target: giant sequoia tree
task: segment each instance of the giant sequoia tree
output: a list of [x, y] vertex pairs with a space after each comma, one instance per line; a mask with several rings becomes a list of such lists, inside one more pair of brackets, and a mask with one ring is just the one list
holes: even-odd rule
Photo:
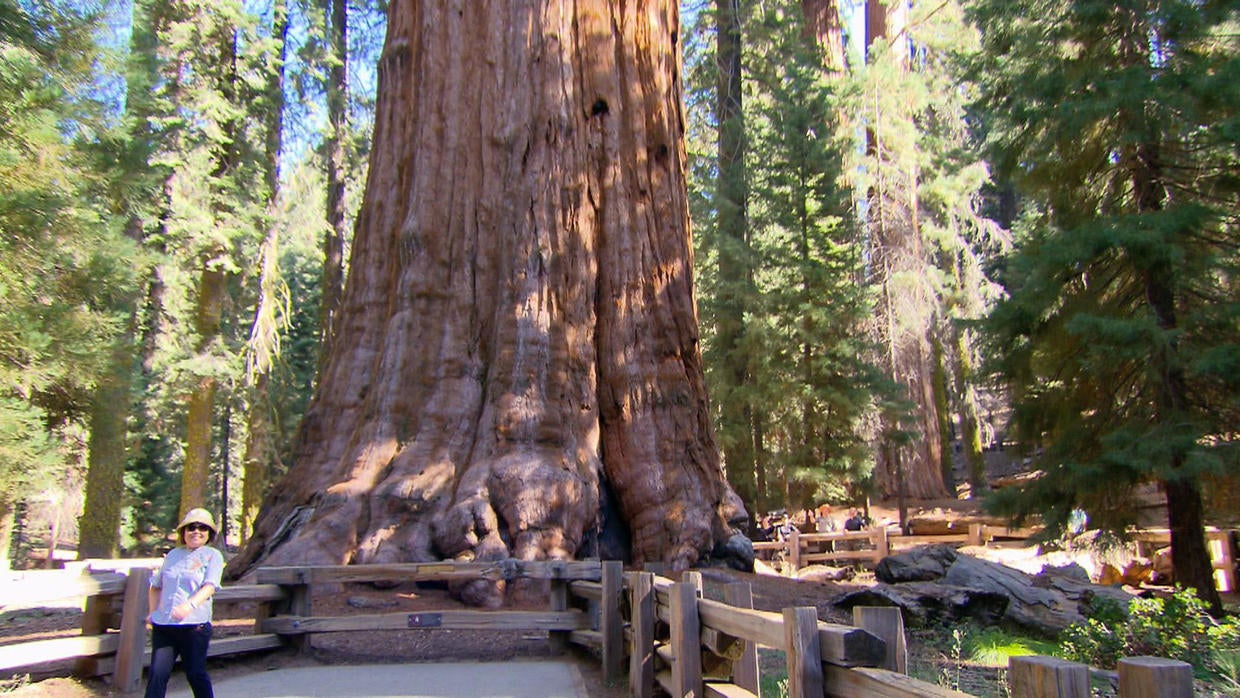
[[394, 562], [437, 559], [570, 558], [590, 552], [591, 537], [612, 520], [620, 524], [634, 562], [664, 560], [681, 569], [697, 562], [729, 538], [744, 512], [724, 478], [709, 424], [691, 279], [676, 2], [669, 0], [537, 0], [435, 3], [400, 0], [390, 5], [388, 38], [379, 66], [379, 90], [370, 172], [332, 351], [300, 433], [295, 465], [265, 501], [250, 543], [231, 566], [237, 575], [257, 564]]

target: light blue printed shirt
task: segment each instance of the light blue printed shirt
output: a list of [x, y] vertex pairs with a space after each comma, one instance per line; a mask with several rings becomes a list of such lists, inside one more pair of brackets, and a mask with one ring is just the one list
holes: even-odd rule
[[224, 563], [222, 554], [218, 549], [205, 545], [192, 551], [181, 545], [166, 554], [160, 570], [151, 577], [151, 586], [160, 590], [158, 607], [151, 613], [151, 623], [162, 625], [195, 625], [212, 621], [212, 600], [208, 599], [180, 621], [173, 620], [171, 614], [173, 608], [184, 602], [201, 587], [207, 584], [213, 585], [217, 591], [220, 587]]

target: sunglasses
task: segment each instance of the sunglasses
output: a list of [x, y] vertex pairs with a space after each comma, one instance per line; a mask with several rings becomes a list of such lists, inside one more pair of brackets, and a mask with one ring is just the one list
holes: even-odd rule
[[184, 530], [187, 532], [210, 532], [211, 528], [203, 524], [196, 523], [187, 525]]

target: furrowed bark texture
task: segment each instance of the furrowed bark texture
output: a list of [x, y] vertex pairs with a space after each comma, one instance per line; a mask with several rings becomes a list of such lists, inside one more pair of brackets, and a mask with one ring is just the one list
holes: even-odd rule
[[445, 559], [572, 559], [600, 521], [600, 480], [608, 483], [632, 538], [632, 562], [664, 560], [680, 569], [696, 562], [732, 534], [728, 521], [744, 513], [724, 479], [709, 424], [692, 289], [675, 1], [467, 0], [433, 3], [393, 1], [380, 73], [373, 151], [334, 348], [302, 427], [296, 463], [264, 503], [253, 538], [229, 570], [236, 577], [257, 564], [367, 563]]

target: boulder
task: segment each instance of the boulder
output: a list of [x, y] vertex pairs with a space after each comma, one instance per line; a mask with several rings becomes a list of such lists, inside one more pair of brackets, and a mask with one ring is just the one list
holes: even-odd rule
[[957, 552], [950, 545], [927, 545], [884, 558], [876, 565], [875, 576], [879, 581], [891, 584], [909, 582], [930, 581], [942, 578], [957, 559]]

